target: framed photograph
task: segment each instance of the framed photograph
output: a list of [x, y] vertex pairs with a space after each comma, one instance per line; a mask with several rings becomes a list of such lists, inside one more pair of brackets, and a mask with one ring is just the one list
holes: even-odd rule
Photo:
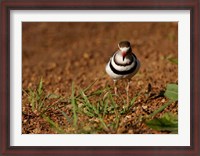
[[199, 0], [188, 0], [178, 1], [156, 0], [98, 1], [46, 0], [42, 1], [36, 0], [6, 0], [1, 2], [1, 79], [0, 83], [1, 93], [1, 140], [0, 147], [2, 155], [123, 155], [187, 155], [196, 156], [200, 155], [199, 144], [199, 100], [198, 96], [199, 52]]

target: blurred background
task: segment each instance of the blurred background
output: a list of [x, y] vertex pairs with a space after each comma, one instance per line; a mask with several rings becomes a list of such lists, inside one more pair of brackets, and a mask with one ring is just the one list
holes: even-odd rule
[[[131, 42], [133, 50], [136, 55], [141, 62], [141, 68], [139, 72], [141, 77], [133, 78], [140, 85], [133, 84], [138, 87], [143, 87], [149, 83], [158, 87], [170, 81], [177, 81], [178, 72], [176, 68], [164, 59], [170, 57], [178, 58], [178, 27], [177, 23], [171, 23], [167, 22], [159, 23], [155, 22], [151, 23], [142, 23], [136, 22], [132, 23], [128, 22], [117, 23], [109, 22], [102, 23], [104, 22], [95, 23], [91, 22], [59, 23], [48, 22], [44, 23], [38, 22], [23, 22], [23, 60], [22, 64], [23, 72], [23, 89], [28, 88], [39, 82], [40, 78], [42, 77], [47, 90], [52, 90], [61, 94], [66, 93], [72, 82], [73, 81], [82, 87], [89, 84], [97, 78], [100, 78], [105, 75], [105, 66], [111, 56], [118, 48], [118, 42], [122, 40], [127, 40]], [[104, 85], [107, 83], [112, 83], [107, 75], [107, 77], [98, 85]]]

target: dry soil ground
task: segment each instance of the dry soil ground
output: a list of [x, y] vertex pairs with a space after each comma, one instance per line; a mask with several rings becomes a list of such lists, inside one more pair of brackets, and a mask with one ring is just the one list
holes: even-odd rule
[[[143, 122], [138, 122], [141, 116], [148, 115], [168, 101], [160, 92], [165, 91], [167, 83], [178, 83], [178, 66], [167, 59], [170, 58], [178, 58], [178, 23], [167, 22], [159, 23], [133, 23], [125, 22], [113, 23], [109, 22], [105, 23], [57, 23], [25, 22], [23, 25], [23, 53], [22, 71], [23, 69], [22, 80], [23, 89], [22, 96], [23, 100], [22, 109], [22, 133], [26, 134], [33, 133], [132, 133], [170, 133], [167, 131], [157, 131], [150, 128]], [[137, 75], [133, 77], [130, 86], [130, 99], [138, 95], [133, 107], [124, 114], [121, 114], [114, 128], [110, 126], [117, 114], [107, 114], [103, 117], [103, 121], [107, 126], [107, 128], [99, 126], [99, 117], [90, 117], [77, 111], [77, 123], [75, 123], [74, 117], [73, 107], [70, 102], [66, 104], [66, 100], [72, 95], [72, 82], [74, 82], [75, 88], [75, 95], [77, 95], [77, 88], [85, 88], [95, 81], [95, 84], [90, 88], [89, 92], [111, 87], [108, 92], [113, 92], [113, 83], [111, 79], [105, 72], [105, 66], [110, 57], [117, 49], [117, 43], [122, 40], [128, 40], [131, 42], [133, 51], [137, 56], [141, 63], [141, 67]], [[30, 96], [30, 89], [35, 91], [42, 77], [43, 84], [42, 89], [48, 96], [51, 92], [55, 96], [48, 100], [44, 100], [44, 107], [55, 105], [58, 107], [51, 107], [43, 114], [36, 109], [32, 108]], [[121, 97], [113, 98], [115, 99], [119, 109], [125, 104], [118, 99], [125, 96], [124, 84], [120, 81], [118, 90]], [[170, 112], [174, 114], [178, 114], [178, 103], [174, 102], [155, 117], [161, 116], [164, 112]], [[62, 96], [65, 102], [59, 101], [56, 96]], [[100, 96], [104, 96], [107, 92], [105, 91]], [[72, 121], [72, 125], [66, 118]]]

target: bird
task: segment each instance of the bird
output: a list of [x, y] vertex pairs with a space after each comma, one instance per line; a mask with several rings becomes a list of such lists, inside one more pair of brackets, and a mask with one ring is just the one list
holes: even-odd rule
[[120, 41], [118, 44], [118, 48], [119, 48], [112, 56], [108, 62], [105, 68], [107, 74], [113, 79], [114, 83], [114, 92], [116, 96], [117, 94], [117, 89], [116, 82], [119, 80], [124, 80], [124, 78], [127, 82], [127, 85], [125, 89], [126, 91], [127, 99], [127, 103], [129, 103], [129, 88], [131, 79], [138, 71], [140, 67], [140, 62], [139, 60], [133, 52], [129, 41]]

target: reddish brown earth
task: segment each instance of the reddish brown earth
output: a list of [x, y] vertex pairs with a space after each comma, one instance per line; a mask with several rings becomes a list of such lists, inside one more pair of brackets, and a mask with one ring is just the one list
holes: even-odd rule
[[[23, 43], [23, 55], [22, 68], [23, 72], [22, 79], [23, 90], [22, 123], [22, 133], [57, 133], [47, 121], [43, 117], [32, 111], [27, 93], [29, 89], [35, 89], [42, 77], [43, 83], [43, 87], [46, 94], [52, 93], [70, 98], [72, 91], [71, 92], [72, 81], [76, 87], [85, 88], [97, 79], [97, 81], [91, 88], [91, 90], [103, 89], [107, 86], [113, 86], [112, 80], [105, 72], [105, 66], [111, 56], [117, 49], [118, 42], [122, 40], [129, 40], [132, 44], [132, 48], [141, 63], [141, 67], [137, 75], [133, 77], [130, 86], [130, 97], [133, 97], [140, 92], [140, 94], [136, 101], [135, 106], [126, 114], [121, 116], [119, 126], [115, 132], [109, 131], [94, 132], [96, 133], [168, 133], [153, 130], [141, 122], [137, 122], [139, 117], [151, 113], [162, 105], [168, 100], [164, 97], [158, 97], [154, 98], [154, 95], [158, 95], [160, 91], [164, 91], [168, 83], [177, 83], [178, 79], [178, 66], [167, 60], [168, 57], [178, 58], [178, 27], [177, 23], [170, 23], [166, 22], [160, 23], [130, 23], [126, 22], [118, 23], [57, 23], [25, 22], [23, 25], [22, 35]], [[80, 133], [67, 123], [65, 118], [59, 110], [51, 108], [45, 113], [50, 119], [60, 126], [64, 127], [67, 133]], [[166, 112], [178, 113], [178, 103], [173, 103], [162, 112], [157, 115], [158, 117]], [[91, 119], [80, 114], [78, 124], [85, 123], [87, 129], [96, 123], [88, 123]], [[71, 106], [67, 105], [60, 108], [70, 116], [72, 116], [71, 110]], [[119, 93], [125, 98], [125, 91], [123, 83], [119, 83]], [[109, 116], [105, 119], [105, 123], [109, 123], [113, 116]], [[54, 104], [51, 101], [48, 105]]]

